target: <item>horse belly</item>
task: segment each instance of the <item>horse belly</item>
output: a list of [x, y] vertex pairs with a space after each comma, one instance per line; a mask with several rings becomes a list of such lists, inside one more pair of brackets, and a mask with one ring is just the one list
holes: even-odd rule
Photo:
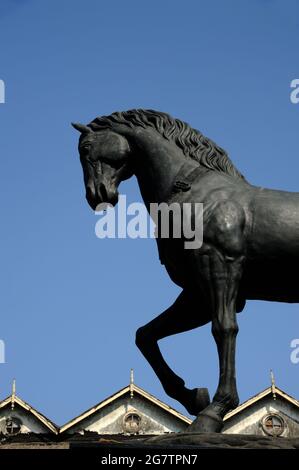
[[294, 262], [279, 262], [276, 260], [264, 261], [257, 262], [246, 262], [243, 273], [240, 285], [240, 291], [245, 299], [264, 300], [283, 302], [295, 303], [299, 302], [299, 283], [298, 279], [299, 263]]

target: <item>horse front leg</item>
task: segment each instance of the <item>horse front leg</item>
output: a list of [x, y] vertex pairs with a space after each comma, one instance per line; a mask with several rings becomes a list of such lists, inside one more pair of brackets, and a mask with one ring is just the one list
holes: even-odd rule
[[237, 201], [221, 200], [214, 208], [212, 213], [208, 215], [204, 228], [204, 242], [201, 248], [194, 253], [189, 255], [193, 272], [194, 279], [198, 279], [199, 286], [205, 293], [210, 304], [212, 315], [212, 332], [217, 346], [219, 359], [219, 380], [218, 387], [212, 402], [206, 409], [202, 411], [187, 430], [191, 432], [220, 432], [223, 425], [223, 418], [228, 411], [236, 407], [239, 401], [237, 391], [235, 373], [235, 359], [236, 337], [238, 330], [236, 318], [238, 292], [245, 258], [245, 243], [244, 230], [246, 218], [244, 210]]
[[213, 401], [221, 404], [223, 417], [227, 411], [238, 406], [239, 401], [236, 384], [235, 369], [235, 361], [236, 339], [238, 328], [236, 317], [236, 302], [238, 291], [239, 283], [242, 271], [243, 257], [232, 260], [221, 261], [216, 255], [216, 263], [219, 266], [214, 266], [217, 274], [214, 284], [215, 294], [215, 313], [212, 320], [212, 331], [217, 347], [219, 359], [219, 383]]
[[189, 432], [220, 432], [223, 426], [223, 418], [228, 411], [238, 406], [239, 401], [236, 384], [235, 363], [236, 338], [238, 331], [238, 327], [236, 317], [236, 305], [239, 283], [242, 273], [243, 255], [235, 258], [224, 256], [216, 250], [212, 250], [211, 254], [202, 256], [202, 269], [207, 285], [212, 306], [212, 331], [217, 347], [219, 359], [219, 381], [217, 389], [212, 402], [206, 409], [202, 411], [188, 429]]
[[168, 336], [188, 331], [203, 325], [212, 320], [203, 303], [201, 310], [201, 314], [198, 316], [198, 294], [184, 290], [172, 306], [146, 325], [138, 329], [136, 333], [136, 344], [155, 372], [167, 394], [181, 403], [191, 415], [196, 415], [210, 403], [209, 395], [207, 389], [203, 388], [198, 388], [191, 390], [185, 387], [185, 381], [175, 374], [165, 361], [162, 355], [158, 345], [159, 340]]

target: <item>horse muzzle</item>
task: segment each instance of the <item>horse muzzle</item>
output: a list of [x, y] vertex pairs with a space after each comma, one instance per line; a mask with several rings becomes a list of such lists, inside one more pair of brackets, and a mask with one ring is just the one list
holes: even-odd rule
[[88, 203], [93, 210], [96, 210], [99, 205], [107, 203], [113, 206], [117, 205], [118, 199], [118, 192], [116, 188], [109, 187], [109, 186], [103, 183], [101, 183], [96, 186], [92, 185], [88, 185], [86, 188], [86, 198]]

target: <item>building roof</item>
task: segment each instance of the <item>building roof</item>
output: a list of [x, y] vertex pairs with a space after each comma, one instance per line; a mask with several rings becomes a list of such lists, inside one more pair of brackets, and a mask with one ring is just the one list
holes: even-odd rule
[[16, 403], [18, 405], [25, 410], [30, 413], [40, 422], [46, 427], [54, 434], [58, 434], [59, 430], [58, 426], [51, 421], [46, 417], [16, 395], [13, 393], [5, 399], [0, 402], [0, 410], [10, 405], [13, 409]]
[[[78, 416], [74, 418], [59, 428], [58, 426], [30, 405], [17, 396], [14, 387], [12, 394], [0, 402], [0, 410], [9, 406], [13, 408], [16, 404], [31, 414], [51, 432], [57, 435], [63, 433], [105, 407], [128, 394], [132, 397], [136, 395], [146, 400], [172, 416], [187, 425], [192, 423], [192, 420], [136, 385], [131, 380], [130, 384], [92, 407]], [[226, 421], [247, 409], [267, 397], [279, 398], [289, 403], [299, 409], [299, 400], [295, 399], [279, 388], [273, 382], [271, 386], [247, 400], [236, 408], [225, 415], [224, 421]]]
[[249, 399], [227, 414], [224, 416], [224, 421], [229, 419], [239, 413], [261, 400], [266, 397], [271, 395], [275, 399], [279, 397], [287, 401], [299, 409], [299, 401], [295, 399], [277, 387], [278, 386], [271, 386]]
[[106, 399], [97, 404], [83, 413], [77, 417], [71, 420], [60, 428], [60, 434], [66, 431], [70, 428], [92, 415], [103, 408], [108, 405], [127, 394], [135, 394], [149, 401], [153, 404], [157, 406], [173, 416], [178, 419], [187, 424], [191, 424], [192, 420], [188, 418], [168, 405], [158, 399], [136, 385], [132, 383], [131, 384], [120, 390]]

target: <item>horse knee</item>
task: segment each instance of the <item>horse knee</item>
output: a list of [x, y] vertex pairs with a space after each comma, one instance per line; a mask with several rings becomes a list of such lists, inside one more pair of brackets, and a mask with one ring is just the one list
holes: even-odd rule
[[148, 328], [146, 326], [142, 326], [136, 331], [135, 342], [136, 346], [141, 350], [145, 347], [149, 340], [150, 335], [149, 334]]
[[236, 321], [226, 322], [221, 322], [217, 320], [213, 322], [212, 327], [212, 333], [216, 341], [222, 338], [235, 337], [238, 333], [239, 329], [238, 325]]

